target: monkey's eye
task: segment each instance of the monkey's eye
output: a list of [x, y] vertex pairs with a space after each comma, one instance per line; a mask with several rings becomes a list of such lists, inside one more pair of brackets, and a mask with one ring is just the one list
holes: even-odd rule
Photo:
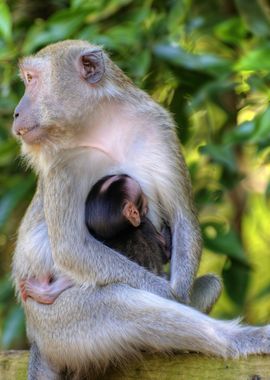
[[26, 79], [27, 83], [30, 83], [32, 81], [33, 77], [28, 71], [26, 74]]

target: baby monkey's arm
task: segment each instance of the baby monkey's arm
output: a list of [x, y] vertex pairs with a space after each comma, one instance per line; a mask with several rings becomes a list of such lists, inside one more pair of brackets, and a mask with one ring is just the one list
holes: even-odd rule
[[69, 288], [75, 284], [71, 280], [64, 276], [62, 276], [54, 280], [48, 275], [42, 278], [34, 278], [34, 277], [24, 280], [20, 281], [20, 288], [22, 300], [25, 302], [27, 299], [29, 297], [39, 303], [44, 304], [52, 304], [61, 293], [65, 290]]

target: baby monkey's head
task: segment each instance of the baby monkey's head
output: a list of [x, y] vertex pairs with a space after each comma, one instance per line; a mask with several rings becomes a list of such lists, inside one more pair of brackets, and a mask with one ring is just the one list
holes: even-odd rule
[[115, 237], [126, 229], [135, 228], [139, 226], [143, 217], [147, 214], [148, 208], [146, 196], [143, 193], [139, 183], [127, 175], [123, 174], [119, 175], [109, 175], [102, 178], [94, 185], [89, 194], [86, 201], [86, 223], [89, 230], [92, 234], [98, 238], [109, 239]]

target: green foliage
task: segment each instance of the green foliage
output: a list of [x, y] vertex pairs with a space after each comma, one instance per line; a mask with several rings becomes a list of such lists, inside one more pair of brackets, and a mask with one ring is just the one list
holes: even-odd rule
[[1, 0], [0, 5], [0, 32], [2, 36], [5, 41], [10, 41], [12, 37], [11, 34], [11, 15], [8, 7], [3, 0]]
[[215, 310], [215, 315], [221, 317], [232, 317], [241, 312], [249, 322], [265, 322], [270, 314], [270, 278], [267, 270], [270, 264], [268, 231], [270, 188], [269, 174], [270, 148], [269, 66], [270, 58], [270, 8], [266, 1], [227, 0], [202, 2], [198, 0], [104, 0], [96, 1], [70, 0], [36, 2], [32, 0], [0, 0], [0, 187], [0, 250], [3, 265], [0, 269], [0, 325], [3, 331], [0, 344], [5, 347], [22, 345], [23, 319], [21, 309], [15, 305], [11, 283], [7, 276], [17, 226], [34, 191], [35, 177], [24, 169], [18, 160], [19, 148], [9, 132], [14, 108], [24, 89], [18, 78], [16, 64], [21, 55], [30, 54], [49, 43], [68, 38], [81, 38], [104, 46], [118, 65], [142, 88], [149, 92], [157, 100], [170, 109], [176, 120], [190, 170], [205, 243], [205, 251], [200, 272], [215, 270], [223, 275], [225, 291]]

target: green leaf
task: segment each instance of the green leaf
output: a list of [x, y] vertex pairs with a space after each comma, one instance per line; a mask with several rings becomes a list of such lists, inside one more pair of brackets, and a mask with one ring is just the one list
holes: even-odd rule
[[0, 199], [0, 229], [4, 225], [7, 219], [10, 215], [19, 202], [25, 198], [33, 187], [35, 181], [34, 180], [33, 176], [28, 176], [23, 182], [20, 177], [14, 182], [12, 187], [6, 190], [4, 194]]
[[270, 200], [270, 182], [268, 182], [265, 192], [265, 196], [267, 200]]
[[180, 0], [182, 1], [177, 1], [171, 2], [172, 6], [169, 13], [168, 18], [168, 26], [170, 34], [171, 35], [178, 34], [182, 32], [182, 28], [185, 26], [185, 22], [187, 22], [192, 6], [192, 1], [188, 0]]
[[235, 70], [239, 71], [244, 70], [249, 70], [254, 71], [261, 70], [265, 70], [269, 71], [270, 69], [270, 45], [268, 42], [264, 44], [257, 48], [252, 49], [245, 54], [234, 66]]
[[108, 38], [112, 41], [114, 45], [114, 49], [119, 50], [125, 50], [130, 47], [135, 45], [138, 39], [138, 37], [140, 33], [136, 27], [135, 25], [128, 23], [127, 24], [119, 25], [116, 26], [111, 28], [106, 31], [106, 38]]
[[248, 29], [256, 35], [262, 37], [266, 37], [270, 35], [270, 30], [269, 15], [268, 17], [269, 11], [269, 7], [267, 3], [259, 0], [253, 0], [249, 1], [245, 0], [235, 0], [236, 5], [242, 17], [245, 22]]
[[87, 6], [92, 5], [90, 4], [87, 2], [84, 1], [86, 0], [72, 0], [70, 1], [71, 5], [71, 8], [77, 9]]
[[195, 192], [195, 203], [197, 207], [204, 207], [208, 204], [211, 205], [215, 204], [216, 205], [222, 201], [223, 193], [223, 191], [219, 189], [214, 190], [203, 187]]
[[265, 287], [259, 292], [255, 295], [253, 299], [255, 300], [259, 300], [267, 296], [269, 297], [270, 293], [270, 285], [268, 285]]
[[266, 109], [266, 111], [259, 115], [258, 116], [255, 120], [255, 125], [256, 127], [254, 132], [251, 137], [250, 142], [255, 143], [261, 141], [270, 137], [270, 107]]
[[91, 27], [100, 21], [105, 20], [112, 17], [115, 13], [119, 12], [122, 8], [133, 2], [133, 0], [105, 0], [95, 1], [75, 0], [71, 0], [71, 10], [86, 10], [88, 14], [87, 13], [86, 23]]
[[4, 303], [9, 301], [12, 297], [14, 295], [14, 291], [11, 279], [10, 274], [6, 275], [0, 280], [0, 303]]
[[248, 267], [241, 265], [240, 261], [230, 260], [229, 266], [225, 266], [222, 273], [224, 285], [227, 292], [229, 296], [233, 302], [241, 307], [243, 307], [245, 303], [249, 282], [250, 276], [250, 271]]
[[223, 140], [225, 144], [235, 144], [247, 141], [249, 141], [254, 133], [256, 129], [256, 125], [254, 121], [246, 121], [248, 122], [244, 122], [238, 126], [236, 126], [225, 134]]
[[239, 17], [233, 17], [231, 18], [230, 18], [225, 21], [218, 23], [214, 30], [215, 35], [221, 40], [227, 43], [237, 44], [241, 43], [247, 32], [247, 29], [246, 29], [242, 19]]
[[15, 140], [11, 140], [11, 139], [0, 144], [0, 167], [4, 167], [4, 166], [9, 164], [14, 156], [14, 152], [15, 154], [17, 145]]
[[32, 52], [36, 49], [47, 44], [58, 41], [59, 40], [63, 40], [71, 37], [83, 24], [88, 12], [87, 10], [76, 10], [65, 9], [56, 13], [46, 22], [41, 20], [37, 20], [36, 24], [29, 30], [26, 36], [24, 44], [22, 49], [24, 54], [28, 54]]
[[[98, 8], [94, 11], [89, 12], [89, 14], [87, 18], [87, 22], [90, 23], [98, 22], [98, 21], [106, 19], [113, 16], [113, 15], [123, 7], [133, 2], [133, 0], [104, 0], [102, 1], [96, 2], [97, 5], [98, 3]], [[95, 4], [95, 2], [91, 3], [90, 1], [89, 4], [91, 4], [91, 9], [92, 7], [93, 9], [92, 4]]]
[[12, 343], [22, 336], [23, 336], [24, 332], [25, 325], [24, 322], [24, 314], [22, 308], [17, 305], [15, 305], [8, 312], [4, 321], [4, 326], [2, 338], [2, 345], [4, 349], [10, 348]]
[[241, 142], [258, 143], [262, 143], [266, 141], [270, 138], [270, 107], [261, 113], [257, 115], [253, 120], [249, 121], [243, 123], [226, 133], [223, 140], [225, 144], [235, 144]]
[[227, 230], [224, 225], [219, 223], [213, 222], [203, 223], [201, 227], [202, 227], [202, 232], [206, 248], [216, 253], [220, 254], [224, 254], [235, 261], [248, 268], [250, 268], [249, 264], [239, 238], [234, 230], [231, 229]]
[[199, 149], [201, 153], [205, 155], [209, 155], [212, 159], [213, 161], [218, 163], [225, 167], [232, 172], [236, 172], [236, 163], [233, 148], [231, 145], [219, 145], [210, 144], [203, 146]]
[[134, 79], [138, 78], [140, 79], [144, 77], [146, 75], [150, 65], [151, 61], [151, 56], [149, 50], [144, 50], [146, 51], [142, 52], [136, 56], [132, 57], [131, 56], [130, 65], [131, 66], [129, 71]]
[[0, 0], [0, 33], [7, 42], [11, 41], [12, 33], [12, 21], [10, 12], [8, 7], [5, 1], [4, 0]]
[[226, 73], [230, 72], [231, 63], [229, 60], [216, 56], [212, 54], [193, 54], [187, 52], [179, 46], [167, 45], [162, 44], [158, 44], [153, 47], [154, 54], [165, 61], [177, 66], [181, 66], [187, 69], [192, 70], [204, 71], [216, 76]]
[[217, 78], [208, 82], [204, 85], [202, 85], [194, 96], [190, 104], [190, 108], [192, 113], [196, 107], [198, 109], [201, 107], [205, 106], [205, 103], [210, 99], [214, 102], [219, 105], [220, 103], [220, 95], [224, 94], [224, 93], [229, 91], [233, 91], [234, 87], [234, 84], [231, 79], [227, 78]]
[[5, 61], [13, 59], [16, 57], [17, 53], [16, 47], [12, 45], [13, 46], [7, 45], [0, 45], [0, 61]]

